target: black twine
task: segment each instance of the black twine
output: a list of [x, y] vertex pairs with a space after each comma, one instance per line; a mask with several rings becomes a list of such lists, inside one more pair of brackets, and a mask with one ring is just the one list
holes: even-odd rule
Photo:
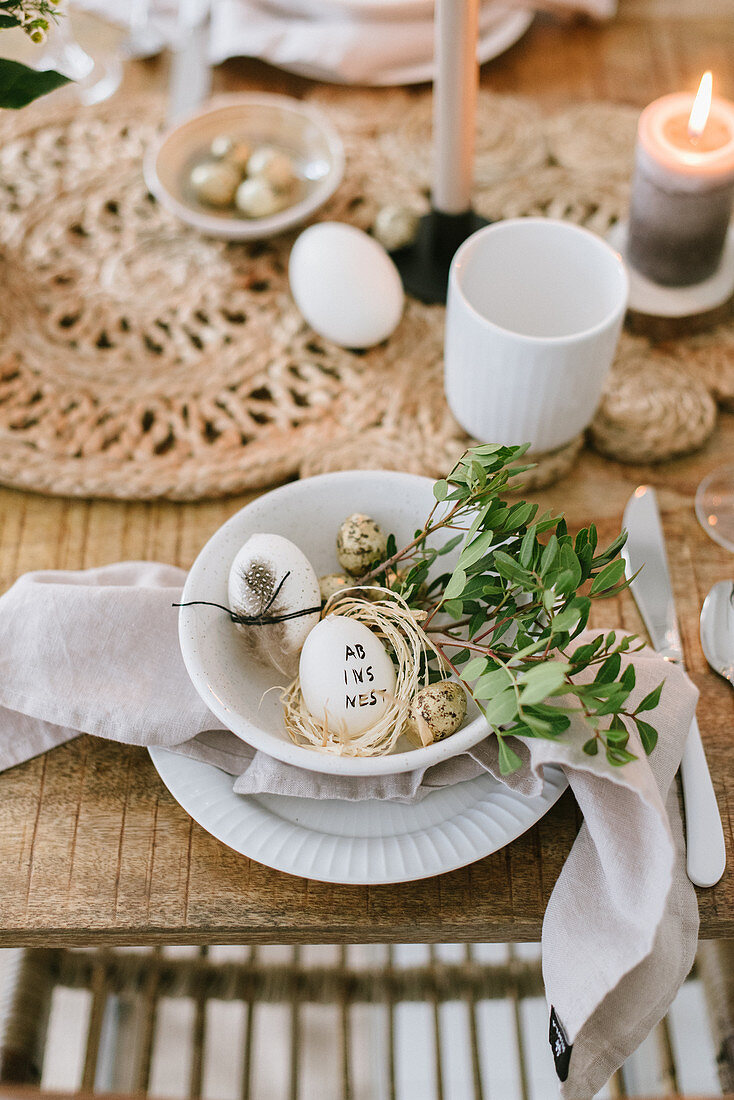
[[209, 601], [192, 601], [184, 603], [173, 603], [172, 607], [208, 606], [215, 607], [226, 612], [230, 617], [232, 622], [243, 625], [271, 625], [312, 614], [321, 611], [321, 605], [279, 615], [268, 616], [265, 614], [277, 598], [285, 582], [290, 575], [289, 570], [279, 583], [271, 597], [261, 613], [253, 616], [233, 611], [224, 605]]

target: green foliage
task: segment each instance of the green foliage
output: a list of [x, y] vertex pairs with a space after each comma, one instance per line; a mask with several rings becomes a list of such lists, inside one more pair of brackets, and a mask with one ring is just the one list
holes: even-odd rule
[[0, 108], [17, 109], [69, 82], [68, 78], [52, 70], [38, 71], [12, 60], [0, 58]]
[[[12, 60], [0, 58], [0, 108], [17, 109], [69, 82], [69, 78], [53, 70], [39, 71]], [[58, 0], [0, 0], [0, 29], [21, 28], [34, 43], [39, 44], [45, 41], [50, 24], [58, 19], [56, 7]]]
[[[638, 638], [610, 632], [580, 646], [573, 642], [587, 626], [593, 601], [615, 596], [628, 586], [620, 553], [627, 537], [624, 532], [603, 550], [599, 548], [596, 528], [592, 525], [571, 538], [563, 516], [539, 515], [537, 506], [524, 501], [511, 503], [504, 499], [510, 478], [529, 468], [518, 464], [528, 447], [487, 446], [467, 450], [449, 475], [434, 485], [435, 504], [425, 525], [402, 551], [390, 539], [387, 559], [363, 579], [377, 576], [400, 592], [411, 605], [427, 612], [424, 629], [473, 698], [499, 740], [501, 772], [508, 775], [522, 764], [506, 739], [510, 736], [560, 738], [570, 725], [569, 713], [580, 713], [592, 733], [582, 748], [590, 757], [603, 750], [609, 763], [618, 767], [636, 758], [628, 749], [629, 733], [626, 723], [634, 723], [646, 753], [652, 752], [658, 737], [654, 727], [637, 716], [658, 706], [662, 683], [631, 712], [626, 705], [635, 684], [634, 666], [622, 667], [622, 656], [642, 648]], [[461, 545], [457, 567], [428, 581], [429, 570], [440, 557]], [[441, 545], [427, 545], [432, 536], [459, 531]]]

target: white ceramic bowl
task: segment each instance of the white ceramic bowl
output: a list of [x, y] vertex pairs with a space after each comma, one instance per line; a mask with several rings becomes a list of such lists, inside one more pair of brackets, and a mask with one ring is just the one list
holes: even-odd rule
[[[272, 532], [288, 537], [303, 550], [319, 575], [339, 570], [335, 549], [336, 531], [345, 517], [356, 510], [373, 516], [387, 532], [393, 532], [400, 546], [410, 541], [434, 504], [431, 479], [403, 473], [383, 471], [350, 471], [323, 475], [288, 484], [262, 496], [231, 517], [209, 540], [191, 567], [181, 601], [206, 600], [226, 605], [228, 576], [233, 559], [244, 542], [255, 532]], [[179, 636], [184, 662], [196, 690], [221, 723], [251, 745], [284, 762], [313, 771], [356, 776], [393, 774], [431, 765], [469, 749], [487, 735], [487, 725], [472, 703], [464, 726], [451, 737], [424, 748], [409, 749], [381, 757], [358, 758], [329, 755], [295, 745], [285, 731], [278, 691], [265, 692], [283, 680], [276, 672], [253, 661], [244, 651], [242, 636], [223, 611], [201, 606], [180, 609]], [[441, 572], [453, 567], [456, 554], [440, 557]]]
[[[152, 194], [167, 208], [188, 224], [208, 235], [231, 240], [264, 239], [302, 223], [327, 201], [342, 179], [344, 164], [343, 146], [339, 136], [321, 111], [290, 97], [268, 94], [244, 93], [216, 98], [207, 107], [169, 130], [147, 151], [144, 162], [145, 181]], [[274, 144], [290, 153], [304, 182], [304, 193], [298, 201], [269, 217], [248, 219], [234, 211], [208, 209], [196, 201], [188, 182], [190, 172], [195, 163], [206, 156], [214, 136], [230, 134], [258, 144]]]

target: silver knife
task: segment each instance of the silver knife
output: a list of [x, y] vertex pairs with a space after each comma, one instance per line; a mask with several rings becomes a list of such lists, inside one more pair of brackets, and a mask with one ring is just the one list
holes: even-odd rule
[[[631, 583], [630, 588], [654, 647], [665, 659], [683, 665], [683, 654], [667, 561], [663, 531], [655, 492], [650, 486], [639, 486], [625, 508], [623, 523], [628, 532], [627, 542], [622, 552], [628, 579], [641, 570]], [[688, 877], [696, 886], [712, 887], [723, 875], [726, 863], [723, 828], [695, 715], [685, 743], [681, 766], [681, 774], [685, 807]]]

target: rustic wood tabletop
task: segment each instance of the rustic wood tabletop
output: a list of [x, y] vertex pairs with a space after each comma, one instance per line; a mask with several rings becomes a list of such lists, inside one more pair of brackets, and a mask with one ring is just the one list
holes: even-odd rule
[[[461, 870], [415, 884], [374, 887], [339, 887], [289, 877], [244, 859], [208, 835], [183, 812], [160, 782], [145, 751], [83, 737], [0, 775], [0, 945], [167, 943], [514, 940], [538, 940], [545, 905], [580, 823], [574, 800], [568, 792], [537, 826], [502, 851]], [[731, 689], [707, 669], [698, 638], [698, 614], [710, 585], [734, 574], [734, 558], [704, 535], [693, 513], [693, 495], [702, 476], [734, 455], [734, 415], [722, 413], [715, 436], [700, 454], [656, 467], [622, 466], [585, 451], [569, 477], [532, 498], [567, 513], [572, 526], [597, 521], [601, 537], [612, 538], [619, 529], [623, 507], [633, 487], [644, 481], [658, 487], [688, 667], [700, 690], [699, 721], [724, 822], [730, 870], [714, 889], [699, 891], [702, 938], [734, 937], [734, 752]], [[540, 16], [517, 46], [482, 69], [483, 84], [497, 92], [531, 95], [549, 109], [580, 100], [604, 99], [640, 106], [673, 89], [693, 88], [705, 67], [716, 70], [721, 94], [734, 97], [734, 26], [728, 0], [708, 3], [704, 17], [696, 0], [622, 0], [619, 16], [610, 24], [565, 24]], [[251, 497], [195, 504], [106, 502], [49, 498], [0, 489], [0, 590], [4, 591], [22, 572], [34, 569], [81, 569], [123, 559], [156, 559], [188, 567], [212, 532]], [[265, 88], [297, 94], [311, 85], [256, 62], [230, 62], [215, 71], [214, 88]], [[129, 65], [121, 94], [166, 88], [166, 58]], [[595, 624], [643, 630], [629, 595], [602, 605]]]

